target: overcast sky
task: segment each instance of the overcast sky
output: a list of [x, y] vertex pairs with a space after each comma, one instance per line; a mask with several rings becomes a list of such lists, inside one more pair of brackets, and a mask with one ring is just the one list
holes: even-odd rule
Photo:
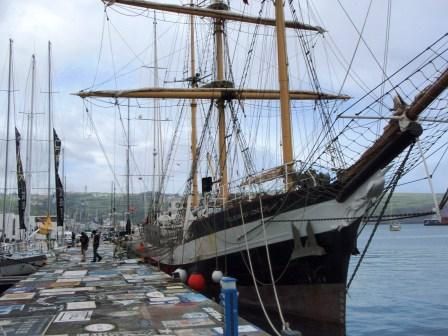
[[[36, 113], [47, 113], [48, 106], [45, 94], [47, 87], [47, 42], [52, 41], [54, 90], [53, 103], [53, 122], [65, 149], [65, 171], [68, 191], [94, 191], [110, 191], [112, 175], [86, 115], [81, 99], [70, 94], [91, 86], [95, 79], [99, 83], [112, 77], [114, 72], [110, 69], [111, 59], [103, 56], [108, 53], [107, 44], [103, 45], [101, 63], [98, 67], [102, 35], [107, 34], [108, 30], [103, 33], [104, 5], [100, 0], [0, 0], [0, 90], [7, 89], [8, 60], [8, 44], [10, 38], [14, 40], [14, 52], [16, 101], [11, 124], [17, 126], [25, 139], [26, 131], [26, 120], [24, 112], [29, 112], [29, 71], [31, 55], [36, 53], [38, 79], [37, 84]], [[441, 0], [393, 0], [392, 7], [389, 59], [389, 67], [391, 71], [408, 60], [447, 31], [448, 2]], [[152, 49], [144, 46], [151, 46], [152, 32], [152, 19], [139, 19], [109, 11], [113, 26], [108, 26], [117, 40], [121, 34], [124, 41], [116, 42], [113, 61], [117, 70], [136, 57], [132, 51], [140, 51], [142, 62], [151, 65]], [[356, 42], [356, 32], [336, 0], [318, 0], [313, 2], [321, 21], [311, 17], [311, 22], [324, 26], [349, 58]], [[365, 39], [381, 61], [384, 42], [387, 0], [374, 1], [365, 32]], [[114, 135], [113, 111], [109, 119], [105, 113], [95, 116], [101, 138], [111, 161], [117, 168], [117, 178], [123, 179], [123, 148], [111, 145]], [[47, 122], [45, 114], [36, 115], [34, 153], [36, 176], [32, 186], [37, 190], [45, 187], [46, 180], [42, 175], [46, 162], [45, 143]], [[360, 57], [355, 60], [358, 74], [365, 78], [366, 84], [375, 85], [382, 79], [365, 48], [360, 48]], [[350, 0], [340, 0], [357, 27], [360, 30], [368, 7], [368, 1]], [[161, 59], [169, 54], [174, 34], [170, 25], [165, 23], [159, 30], [159, 55]], [[147, 78], [138, 77], [126, 78], [118, 84], [118, 88], [150, 86], [150, 70]], [[141, 131], [135, 131], [133, 142], [136, 148], [140, 146], [139, 157], [150, 156], [151, 146], [143, 150], [147, 136], [137, 138]], [[145, 158], [147, 162], [141, 165], [139, 174], [150, 174], [150, 160]], [[6, 112], [6, 92], [0, 91], [0, 108]], [[1, 113], [2, 141], [5, 137], [6, 113]], [[176, 165], [183, 166], [188, 158], [188, 146]], [[249, 0], [249, 11], [258, 12], [258, 1]], [[172, 192], [182, 192], [182, 184], [173, 180]], [[142, 192], [142, 185], [134, 178], [133, 192]], [[344, 88], [352, 94], [357, 91], [349, 83]], [[109, 81], [101, 87], [115, 88], [114, 81]], [[231, 4], [239, 9], [242, 1], [232, 0]], [[161, 76], [177, 77], [162, 71]], [[11, 178], [8, 184], [12, 189], [15, 181]], [[169, 16], [159, 15], [164, 20], [169, 21]], [[5, 146], [3, 141], [0, 153], [4, 153]], [[289, 46], [289, 52], [294, 54], [294, 47]], [[338, 85], [328, 90], [338, 90]], [[168, 1], [176, 4], [180, 1]], [[438, 191], [444, 191], [441, 185]], [[123, 144], [122, 140], [116, 142]]]

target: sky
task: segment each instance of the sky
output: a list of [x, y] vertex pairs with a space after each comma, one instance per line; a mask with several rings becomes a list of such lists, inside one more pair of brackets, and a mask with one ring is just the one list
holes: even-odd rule
[[[95, 121], [96, 132], [92, 126], [81, 99], [71, 94], [105, 81], [102, 88], [151, 86], [153, 72], [149, 67], [153, 65], [152, 18], [135, 17], [135, 13], [118, 8], [118, 12], [108, 9], [109, 21], [105, 21], [105, 7], [100, 0], [22, 0], [18, 1], [0, 0], [0, 103], [0, 109], [6, 111], [6, 94], [8, 71], [8, 50], [9, 38], [14, 40], [14, 80], [15, 100], [12, 124], [17, 126], [25, 139], [27, 114], [30, 108], [30, 63], [32, 54], [36, 54], [37, 66], [36, 112], [33, 157], [34, 162], [33, 187], [37, 193], [46, 187], [45, 168], [47, 157], [45, 140], [47, 136], [47, 58], [48, 40], [52, 43], [53, 112], [52, 121], [64, 145], [64, 172], [66, 176], [66, 191], [89, 191], [110, 192], [113, 177], [96, 135], [98, 133], [111, 165], [115, 167], [117, 181], [123, 192], [124, 180], [124, 147], [125, 139], [121, 138], [121, 130], [116, 120], [116, 111], [86, 105]], [[392, 4], [388, 70], [393, 71], [447, 31], [448, 1], [428, 0], [423, 3], [417, 0], [393, 0]], [[312, 3], [320, 18], [310, 17], [311, 22], [322, 26], [329, 32], [324, 39], [336, 41], [340, 49], [349, 60], [357, 41], [354, 24], [360, 31], [370, 2], [355, 0], [317, 0]], [[133, 126], [131, 141], [136, 160], [140, 163], [139, 171], [132, 180], [132, 191], [140, 192], [150, 184], [152, 146], [148, 126]], [[383, 57], [387, 1], [373, 1], [365, 31], [365, 40], [381, 62]], [[173, 27], [170, 16], [158, 13], [158, 18], [162, 21], [159, 28], [158, 42], [160, 67], [168, 67], [167, 60], [172, 52], [182, 48], [184, 41], [178, 41], [176, 35], [181, 33]], [[381, 80], [381, 76], [367, 49], [362, 44], [352, 65], [368, 86], [374, 86]], [[173, 166], [181, 169], [188, 165], [188, 143], [185, 139], [178, 148], [179, 157]], [[323, 79], [322, 83], [329, 91], [338, 92], [341, 74], [335, 71], [333, 79]], [[133, 65], [141, 67], [140, 72], [113, 80], [116, 69], [132, 69]], [[182, 74], [160, 69], [160, 79], [181, 79]], [[182, 193], [183, 184], [180, 179], [173, 178], [168, 191]], [[2, 141], [1, 154], [5, 151], [5, 137], [6, 113], [1, 113]], [[348, 81], [343, 91], [355, 96], [363, 93]], [[257, 14], [259, 1], [252, 0], [244, 10]], [[237, 10], [243, 10], [242, 1], [231, 0], [231, 6]], [[441, 178], [436, 185], [439, 192], [445, 191]], [[297, 56], [294, 45], [288, 47], [289, 54]], [[8, 187], [13, 189], [15, 176], [8, 180]], [[167, 127], [163, 132], [172, 133], [174, 129]], [[348, 20], [343, 8], [349, 13], [352, 23]], [[184, 121], [182, 127], [185, 132], [189, 129]], [[415, 191], [429, 191], [420, 186]], [[135, 62], [137, 52], [140, 62]], [[177, 46], [172, 50], [173, 41]], [[2, 161], [0, 169], [5, 169]], [[302, 80], [298, 74], [297, 82]], [[176, 5], [181, 2], [172, 0]], [[138, 118], [136, 111], [133, 117]]]

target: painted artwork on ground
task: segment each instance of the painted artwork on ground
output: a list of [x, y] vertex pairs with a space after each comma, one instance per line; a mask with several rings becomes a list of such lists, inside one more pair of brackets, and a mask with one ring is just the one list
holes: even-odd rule
[[28, 300], [32, 299], [35, 295], [35, 293], [7, 293], [0, 297], [0, 301], [7, 301], [24, 300]]
[[4, 318], [0, 318], [0, 330], [2, 330], [3, 335], [12, 336], [35, 335], [39, 335], [44, 334], [50, 322], [53, 318], [53, 315], [38, 316], [33, 316], [22, 317]]
[[89, 321], [91, 318], [93, 312], [92, 310], [86, 311], [80, 310], [78, 311], [66, 311], [59, 313], [59, 314], [54, 321], [55, 323], [60, 322], [72, 322]]
[[[154, 269], [150, 265], [136, 264], [128, 264], [112, 261], [112, 251], [104, 249], [99, 253], [108, 261], [102, 264], [88, 262], [80, 263], [79, 250], [44, 267], [38, 272], [9, 289], [0, 299], [0, 335], [15, 336], [33, 335], [62, 336], [181, 336], [195, 335], [199, 336], [220, 335], [223, 317], [220, 307], [201, 294], [193, 292], [185, 285]], [[254, 333], [250, 329], [240, 329], [250, 335], [266, 335], [262, 332]]]
[[94, 309], [96, 308], [96, 304], [95, 301], [85, 301], [83, 302], [68, 302], [67, 305], [66, 309], [69, 310], [73, 310], [90, 309]]
[[25, 306], [26, 305], [21, 304], [19, 305], [14, 304], [12, 305], [0, 305], [0, 315], [10, 314], [11, 312], [16, 311], [22, 311]]
[[103, 332], [107, 332], [112, 330], [116, 328], [113, 324], [103, 323], [97, 323], [95, 324], [91, 324], [86, 326], [84, 329], [89, 332], [96, 332], [94, 333]]
[[200, 326], [213, 325], [215, 324], [211, 319], [207, 318], [197, 318], [193, 319], [171, 320], [166, 321], [162, 321], [163, 326], [166, 328], [172, 329], [179, 328], [196, 327]]

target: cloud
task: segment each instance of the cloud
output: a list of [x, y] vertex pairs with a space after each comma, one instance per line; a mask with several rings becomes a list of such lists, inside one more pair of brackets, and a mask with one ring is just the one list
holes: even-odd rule
[[[36, 54], [38, 69], [36, 113], [45, 113], [48, 109], [47, 96], [47, 41], [52, 40], [53, 64], [53, 121], [66, 149], [66, 169], [69, 191], [82, 191], [87, 184], [90, 190], [109, 191], [112, 175], [80, 98], [69, 94], [91, 86], [93, 82], [100, 88], [121, 88], [152, 86], [153, 69], [145, 67], [153, 65], [152, 13], [138, 9], [130, 10], [118, 5], [108, 9], [109, 22], [105, 19], [102, 1], [82, 0], [73, 1], [35, 0], [8, 1], [0, 0], [0, 32], [5, 38], [0, 49], [0, 82], [2, 90], [6, 87], [7, 37], [14, 38], [16, 104], [14, 121], [26, 135], [26, 117], [18, 113], [29, 109], [29, 67], [31, 54]], [[448, 2], [437, 0], [428, 0], [423, 7], [418, 0], [394, 0], [392, 4], [392, 17], [390, 41], [389, 72], [393, 71], [447, 30], [443, 26], [448, 8]], [[175, 25], [173, 15], [158, 13], [159, 51], [160, 83], [185, 78], [187, 65], [183, 59], [187, 42], [188, 24]], [[334, 1], [330, 7], [328, 0], [313, 1], [312, 23], [316, 23], [318, 13], [320, 24], [327, 29], [346, 60], [350, 60], [357, 41], [357, 34], [341, 8]], [[98, 134], [110, 161], [115, 167], [118, 175], [123, 175], [125, 164], [125, 140], [120, 122], [116, 121], [117, 110], [87, 105], [93, 117]], [[251, 86], [276, 87], [275, 51], [272, 39], [273, 29], [262, 29], [257, 45], [257, 51], [246, 82]], [[133, 150], [136, 162], [142, 175], [152, 175], [153, 132], [151, 127], [137, 120], [134, 114], [131, 125]], [[322, 85], [327, 90], [337, 92], [345, 75], [344, 68], [329, 68], [328, 63], [335, 63], [335, 55], [330, 52], [330, 35], [316, 42], [316, 61]], [[379, 61], [383, 60], [386, 2], [374, 2], [367, 24], [364, 37]], [[170, 173], [170, 191], [178, 191], [188, 171], [189, 150], [188, 117], [181, 125], [176, 173]], [[368, 86], [376, 85], [381, 79], [381, 73], [365, 45], [361, 44], [353, 64], [354, 69], [365, 81]], [[228, 37], [233, 52], [241, 52], [242, 56], [233, 62], [235, 76], [241, 75], [254, 28], [229, 24], [229, 32], [243, 31], [238, 38]], [[269, 152], [256, 159], [264, 169], [268, 161], [274, 161], [281, 157], [280, 151], [276, 152], [262, 142], [268, 139], [280, 144], [278, 122], [272, 122], [263, 128], [264, 134], [252, 132], [248, 138], [262, 148], [270, 148]], [[294, 88], [308, 88], [300, 49], [296, 40], [289, 47], [292, 77], [291, 84]], [[197, 33], [203, 44], [196, 49], [202, 75], [212, 74], [212, 61], [204, 61], [211, 52], [213, 43], [209, 30]], [[342, 1], [358, 29], [362, 26], [368, 2]], [[163, 100], [161, 112], [164, 117], [175, 119], [179, 114], [179, 108]], [[36, 138], [46, 139], [46, 115], [39, 115], [36, 119]], [[166, 154], [169, 148], [169, 138], [176, 132], [174, 123], [162, 123]], [[45, 146], [36, 146], [39, 169], [45, 168]], [[343, 91], [354, 96], [364, 92], [350, 80]], [[132, 113], [152, 116], [151, 103], [140, 101], [146, 108]], [[254, 0], [245, 10], [257, 17], [260, 4]], [[243, 10], [242, 1], [231, 1], [235, 10]], [[0, 92], [0, 107], [6, 107], [6, 95]], [[268, 71], [266, 77], [260, 78], [259, 65]], [[198, 27], [205, 27], [209, 20], [198, 19]], [[305, 139], [313, 134], [309, 128], [306, 135], [294, 137]], [[250, 127], [255, 127], [256, 123], [252, 120], [245, 123]], [[145, 177], [145, 183], [150, 184], [150, 177]], [[169, 83], [180, 87], [185, 83]], [[122, 106], [123, 119], [126, 111]], [[104, 107], [104, 102], [96, 102]]]

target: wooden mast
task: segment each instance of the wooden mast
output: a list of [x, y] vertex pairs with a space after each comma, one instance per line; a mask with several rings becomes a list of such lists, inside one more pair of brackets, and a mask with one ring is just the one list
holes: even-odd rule
[[288, 174], [292, 171], [293, 155], [291, 129], [291, 115], [290, 110], [289, 87], [288, 76], [285, 27], [283, 7], [283, 0], [275, 0], [276, 25], [278, 64], [278, 75], [280, 94], [280, 107], [281, 117], [282, 139], [283, 162], [285, 169], [285, 188], [288, 189], [292, 181]]
[[[227, 165], [227, 155], [226, 136], [225, 131], [226, 127], [225, 114], [225, 108], [224, 99], [220, 98], [217, 102], [218, 112], [218, 133], [219, 143], [218, 141], [219, 149], [219, 169], [221, 177], [220, 180], [220, 198], [222, 198], [222, 202], [223, 208], [228, 198], [228, 188]], [[218, 87], [225, 81], [224, 66], [224, 50], [223, 39], [224, 21], [217, 17], [214, 22], [215, 43], [216, 61], [216, 79]], [[227, 10], [227, 6], [219, 0], [216, 3], [218, 10]]]
[[[191, 101], [191, 126], [192, 130], [191, 135], [191, 149], [193, 173], [192, 188], [192, 208], [197, 208], [199, 204], [198, 184], [197, 175], [197, 159], [196, 155], [197, 145], [196, 117], [197, 105], [196, 99], [193, 98]], [[191, 75], [191, 86], [196, 89], [198, 85], [196, 78], [195, 61], [195, 44], [194, 37], [195, 33], [194, 26], [194, 15], [190, 15], [190, 37], [191, 59], [190, 67]], [[193, 0], [190, 1], [191, 8], [194, 5]]]

